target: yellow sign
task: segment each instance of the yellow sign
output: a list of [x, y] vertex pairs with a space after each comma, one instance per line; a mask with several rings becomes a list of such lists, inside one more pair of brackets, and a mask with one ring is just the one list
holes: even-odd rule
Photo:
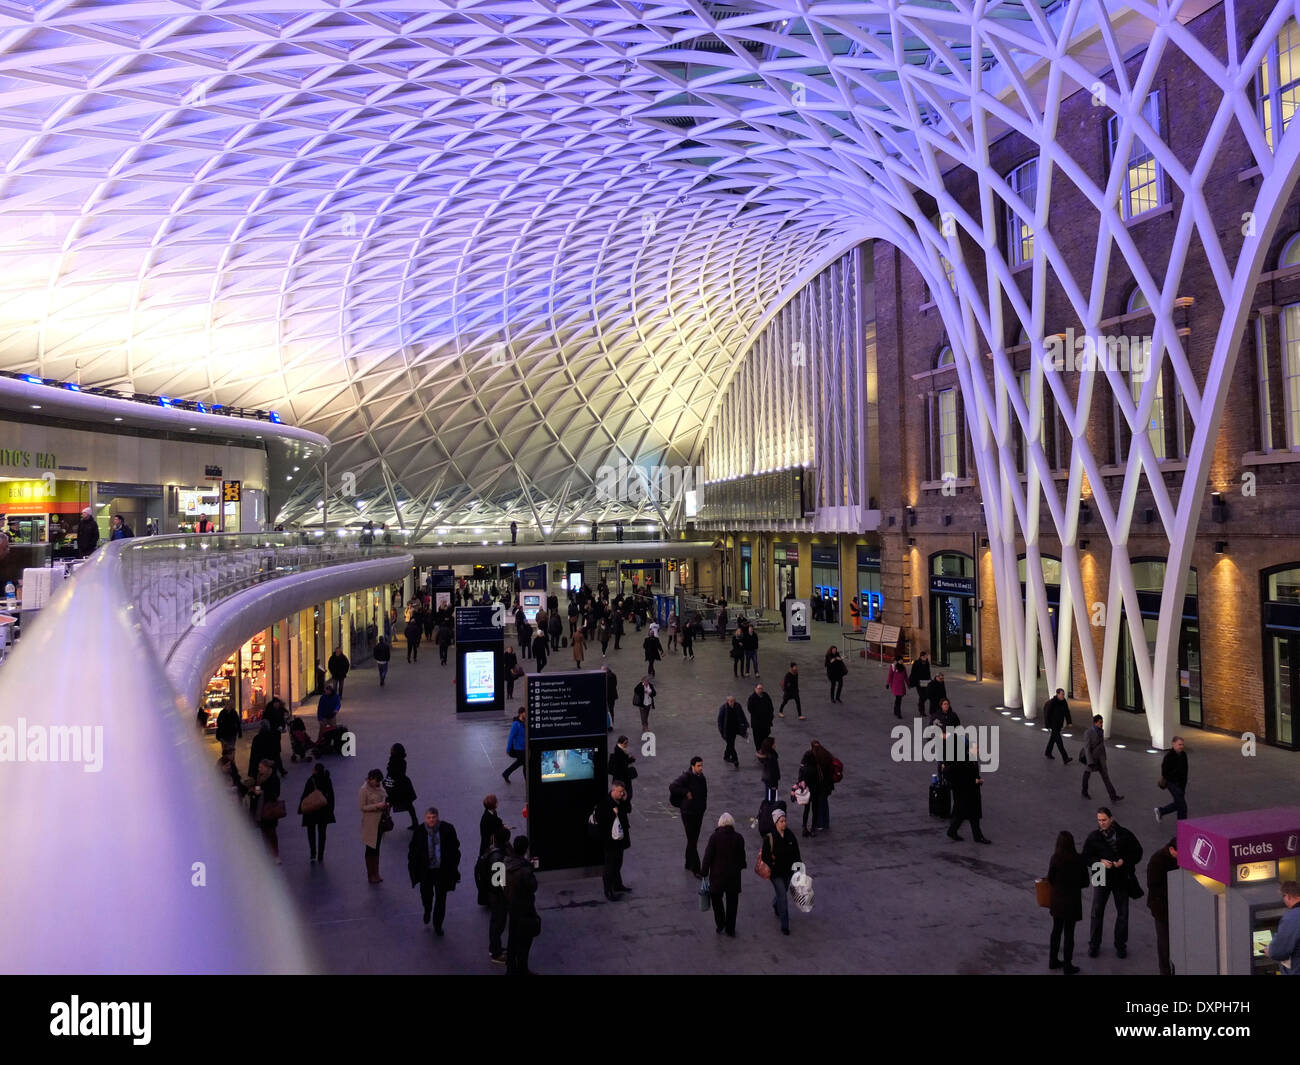
[[1243, 863], [1236, 866], [1235, 877], [1239, 882], [1258, 882], [1276, 879], [1277, 875], [1277, 861], [1261, 861], [1259, 862]]
[[677, 562], [674, 560], [668, 560], [668, 572], [675, 572], [677, 568]]
[[223, 494], [224, 502], [229, 502], [237, 503], [241, 501], [241, 480], [223, 481]]
[[51, 477], [40, 480], [24, 480], [0, 481], [0, 500], [6, 503], [32, 503], [44, 500], [51, 500], [59, 502], [78, 502], [84, 494], [82, 483], [74, 481], [57, 481]]

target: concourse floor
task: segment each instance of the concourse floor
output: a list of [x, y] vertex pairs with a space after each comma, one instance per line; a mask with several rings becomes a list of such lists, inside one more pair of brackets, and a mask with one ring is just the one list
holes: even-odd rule
[[[928, 815], [927, 790], [933, 766], [891, 761], [892, 698], [885, 690], [883, 665], [851, 655], [842, 704], [832, 704], [821, 658], [831, 642], [846, 646], [836, 627], [816, 623], [811, 643], [789, 644], [780, 635], [764, 635], [759, 656], [761, 678], [779, 706], [781, 678], [791, 661], [799, 662], [806, 722], [796, 721], [793, 705], [774, 723], [785, 798], [809, 739], [818, 738], [845, 764], [845, 778], [831, 797], [831, 830], [799, 842], [815, 888], [815, 910], [806, 916], [791, 906], [791, 937], [782, 936], [772, 910], [772, 888], [751, 872], [759, 837], [749, 825], [764, 794], [751, 742], [739, 740], [740, 769], [722, 763], [715, 711], [730, 692], [744, 703], [755, 680], [733, 679], [728, 641], [699, 641], [694, 662], [671, 653], [658, 667], [658, 709], [651, 717], [658, 757], [638, 759], [624, 877], [634, 891], [617, 902], [604, 901], [600, 879], [543, 873], [538, 898], [544, 931], [532, 948], [531, 967], [539, 973], [1046, 973], [1049, 916], [1034, 903], [1033, 881], [1045, 873], [1057, 832], [1068, 828], [1081, 847], [1106, 792], [1094, 775], [1089, 802], [1080, 796], [1080, 768], [1044, 758], [1045, 733], [995, 711], [1002, 687], [947, 673], [948, 692], [964, 724], [999, 725], [1000, 767], [983, 775], [983, 829], [993, 846], [947, 840], [945, 823]], [[357, 758], [327, 758], [337, 797], [338, 824], [331, 826], [325, 864], [309, 864], [305, 830], [292, 812], [279, 831], [283, 874], [327, 971], [342, 973], [504, 973], [487, 955], [487, 910], [476, 905], [472, 874], [484, 794], [497, 793], [502, 817], [515, 833], [525, 831], [523, 774], [501, 780], [510, 715], [455, 715], [452, 665], [440, 667], [436, 647], [422, 646], [418, 663], [408, 665], [399, 642], [384, 689], [372, 665], [347, 677], [342, 718], [357, 734]], [[366, 882], [357, 795], [369, 768], [384, 768], [392, 742], [405, 744], [419, 812], [435, 804], [463, 842], [462, 884], [449, 898], [443, 939], [421, 924], [421, 903], [406, 874], [407, 815], [381, 847], [382, 885]], [[698, 910], [696, 881], [683, 867], [684, 835], [677, 811], [667, 803], [668, 784], [698, 753], [704, 759], [710, 799], [699, 851], [724, 810], [732, 813], [746, 841], [747, 862], [736, 939], [715, 935], [711, 914]], [[1296, 755], [1260, 745], [1254, 758], [1243, 758], [1239, 739], [1188, 729], [1191, 816], [1295, 803]], [[1168, 799], [1156, 786], [1160, 758], [1147, 752], [1136, 720], [1119, 722], [1110, 775], [1125, 799], [1113, 805], [1118, 821], [1136, 833], [1147, 857], [1176, 831], [1172, 815], [1157, 826], [1152, 807]], [[1110, 908], [1099, 959], [1087, 958], [1089, 891], [1074, 958], [1084, 973], [1157, 974], [1154, 928], [1144, 900], [1131, 903], [1128, 959], [1115, 957]], [[620, 677], [615, 727], [640, 747], [631, 693], [644, 665], [635, 632], [605, 660]], [[311, 766], [289, 763], [284, 795], [293, 811]], [[1087, 709], [1076, 705], [1070, 755], [1077, 754]], [[551, 657], [547, 671], [573, 667], [566, 649]], [[904, 723], [910, 725], [915, 699], [904, 700]], [[240, 770], [247, 766], [247, 735], [239, 747]], [[585, 664], [602, 665], [598, 643]], [[314, 711], [300, 708], [315, 733]]]

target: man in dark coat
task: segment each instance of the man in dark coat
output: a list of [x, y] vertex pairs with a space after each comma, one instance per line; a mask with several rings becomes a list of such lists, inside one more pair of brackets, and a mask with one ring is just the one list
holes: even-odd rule
[[499, 870], [504, 870], [510, 854], [510, 831], [498, 821], [488, 847], [475, 865], [475, 876], [478, 886], [481, 905], [487, 905], [489, 909], [489, 953], [492, 961], [503, 964], [508, 960], [502, 945], [502, 936], [506, 928], [508, 917], [504, 878], [497, 875]]
[[444, 667], [447, 663], [448, 651], [453, 639], [452, 626], [444, 621], [439, 625], [436, 635], [436, 643], [439, 649], [440, 663]]
[[529, 838], [521, 835], [514, 838], [512, 849], [513, 853], [506, 859], [506, 877], [505, 894], [509, 924], [509, 936], [507, 946], [507, 975], [533, 975], [528, 966], [528, 957], [532, 942], [540, 932], [541, 922], [536, 907], [537, 879], [531, 862], [527, 857]]
[[413, 615], [411, 619], [405, 624], [404, 635], [407, 646], [407, 662], [418, 661], [418, 650], [422, 637], [422, 627], [417, 615]]
[[1053, 745], [1059, 749], [1064, 764], [1068, 765], [1072, 760], [1067, 753], [1062, 741], [1061, 732], [1066, 725], [1073, 725], [1064, 689], [1058, 687], [1052, 699], [1048, 700], [1043, 711], [1044, 723], [1051, 733], [1044, 753], [1047, 758], [1053, 759]]
[[613, 728], [613, 713], [618, 697], [618, 679], [614, 671], [607, 666], [603, 667], [606, 677], [606, 690], [607, 710], [609, 717], [609, 728]]
[[233, 706], [228, 705], [219, 712], [216, 721], [216, 737], [222, 748], [223, 754], [227, 754], [227, 748], [232, 755], [237, 739], [242, 736], [242, 721], [238, 713]]
[[625, 782], [627, 794], [630, 803], [634, 793], [632, 781], [638, 775], [638, 771], [633, 764], [637, 759], [629, 753], [629, 739], [625, 734], [617, 738], [616, 745], [610, 754], [608, 762], [608, 773], [613, 780]]
[[341, 647], [336, 647], [333, 653], [327, 661], [327, 668], [335, 684], [335, 690], [341, 700], [345, 680], [350, 668], [350, 661], [343, 653]]
[[258, 733], [254, 737], [250, 747], [250, 761], [248, 775], [255, 777], [257, 768], [263, 759], [271, 761], [281, 776], [287, 775], [284, 769], [280, 749], [280, 734], [272, 728], [271, 722], [263, 717]]
[[437, 809], [430, 807], [425, 814], [424, 824], [413, 832], [408, 851], [408, 871], [413, 887], [419, 885], [423, 909], [423, 920], [426, 925], [432, 920], [435, 934], [442, 937], [447, 893], [454, 890], [460, 878], [459, 866], [461, 857], [460, 845], [453, 824], [440, 821]]
[[100, 537], [98, 525], [93, 518], [91, 508], [87, 507], [82, 510], [77, 529], [77, 542], [80, 555], [84, 557], [92, 553], [97, 547]]
[[1128, 931], [1128, 912], [1132, 887], [1138, 887], [1137, 896], [1142, 895], [1137, 883], [1137, 866], [1143, 854], [1142, 847], [1133, 833], [1118, 824], [1107, 807], [1099, 807], [1097, 814], [1098, 828], [1087, 837], [1081, 853], [1091, 872], [1095, 872], [1097, 863], [1102, 867], [1101, 883], [1094, 886], [1091, 913], [1089, 957], [1095, 958], [1099, 953], [1104, 923], [1105, 906], [1108, 898], [1114, 898], [1115, 916], [1114, 941], [1117, 957], [1126, 958]]
[[1119, 801], [1124, 797], [1118, 794], [1110, 779], [1107, 769], [1107, 754], [1104, 739], [1103, 716], [1094, 714], [1093, 724], [1086, 734], [1084, 755], [1085, 769], [1082, 780], [1082, 797], [1089, 798], [1088, 785], [1091, 773], [1098, 773], [1107, 789], [1111, 801]]
[[918, 697], [918, 715], [924, 717], [927, 698], [927, 690], [931, 677], [931, 668], [928, 656], [928, 652], [922, 651], [914, 662], [908, 677], [909, 687], [916, 689]]
[[[799, 677], [797, 663], [792, 662], [782, 681], [783, 700], [778, 709], [780, 716], [784, 717], [784, 706], [789, 702], [794, 701], [799, 719], [803, 719], [799, 689]], [[762, 742], [756, 738], [756, 748]]]
[[1176, 735], [1172, 741], [1172, 748], [1164, 756], [1161, 767], [1161, 777], [1170, 793], [1172, 802], [1164, 806], [1155, 808], [1156, 819], [1159, 824], [1165, 814], [1176, 812], [1178, 821], [1187, 818], [1187, 808], [1185, 794], [1188, 778], [1188, 757], [1186, 753], [1184, 740]]
[[1176, 836], [1153, 854], [1147, 865], [1147, 906], [1156, 925], [1158, 964], [1161, 975], [1173, 975], [1169, 953], [1169, 911], [1168, 876], [1179, 867]]
[[700, 857], [698, 851], [698, 841], [707, 805], [707, 780], [703, 772], [703, 759], [697, 756], [692, 759], [688, 769], [671, 784], [669, 790], [670, 804], [679, 808], [686, 836], [685, 861], [684, 867], [698, 879], [702, 877]]
[[975, 743], [967, 743], [958, 753], [957, 760], [944, 763], [944, 775], [952, 790], [953, 808], [947, 834], [950, 839], [959, 841], [963, 838], [957, 833], [963, 821], [969, 820], [974, 842], [985, 844], [992, 842], [981, 833], [982, 804], [980, 788], [983, 782], [979, 773], [978, 749]]
[[709, 877], [710, 897], [717, 933], [735, 937], [739, 895], [741, 890], [741, 876], [746, 867], [744, 839], [734, 828], [734, 820], [728, 812], [719, 818], [718, 826], [706, 846], [703, 862], [704, 874]]
[[622, 897], [618, 893], [632, 890], [622, 881], [621, 871], [625, 852], [630, 846], [630, 827], [628, 821], [628, 812], [630, 808], [623, 783], [615, 780], [612, 785], [609, 794], [598, 802], [594, 811], [595, 834], [602, 844], [604, 856], [603, 882], [605, 899], [615, 902]]
[[717, 724], [719, 732], [726, 744], [722, 760], [732, 763], [739, 770], [739, 759], [735, 749], [736, 737], [748, 734], [748, 724], [743, 709], [730, 694], [717, 713]]
[[748, 700], [747, 708], [756, 752], [760, 748], [764, 739], [771, 735], [774, 718], [773, 699], [763, 690], [763, 686], [760, 682], [755, 687]]

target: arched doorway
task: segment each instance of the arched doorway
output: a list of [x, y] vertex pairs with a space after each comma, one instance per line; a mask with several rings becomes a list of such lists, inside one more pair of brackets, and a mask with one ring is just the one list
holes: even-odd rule
[[937, 667], [962, 668], [968, 674], [975, 675], [975, 642], [974, 622], [975, 570], [972, 556], [959, 552], [941, 552], [930, 556], [930, 587], [931, 648], [932, 660]]
[[1294, 749], [1300, 748], [1295, 727], [1297, 713], [1300, 709], [1300, 561], [1265, 570], [1261, 575], [1266, 733], [1267, 743]]

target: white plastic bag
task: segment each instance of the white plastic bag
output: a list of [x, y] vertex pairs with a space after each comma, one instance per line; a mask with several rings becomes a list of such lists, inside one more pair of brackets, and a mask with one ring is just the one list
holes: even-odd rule
[[814, 896], [813, 879], [805, 872], [800, 872], [791, 877], [790, 884], [790, 894], [797, 908], [803, 913], [810, 913], [813, 908]]

